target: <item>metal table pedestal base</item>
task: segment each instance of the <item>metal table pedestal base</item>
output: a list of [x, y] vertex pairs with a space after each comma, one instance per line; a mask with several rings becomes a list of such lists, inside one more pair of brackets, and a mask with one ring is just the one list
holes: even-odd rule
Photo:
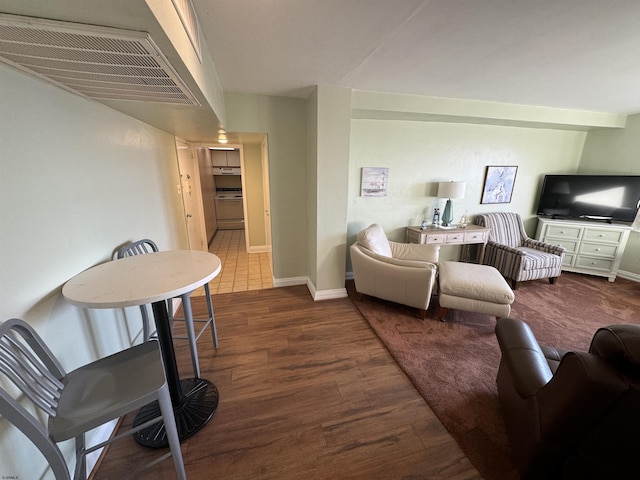
[[[173, 407], [180, 441], [187, 439], [201, 429], [213, 416], [217, 408], [219, 397], [217, 388], [211, 381], [198, 378], [180, 380], [183, 397], [181, 404]], [[134, 439], [143, 446], [153, 448], [160, 448], [168, 446], [164, 424], [160, 422], [143, 429], [134, 434]], [[134, 427], [142, 424], [160, 415], [160, 410], [157, 402], [153, 402], [140, 410], [133, 423]]]

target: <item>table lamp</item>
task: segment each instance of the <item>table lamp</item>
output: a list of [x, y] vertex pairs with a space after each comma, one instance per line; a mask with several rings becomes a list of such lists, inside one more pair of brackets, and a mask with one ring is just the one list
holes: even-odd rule
[[464, 197], [466, 186], [466, 182], [456, 182], [453, 181], [449, 182], [439, 182], [438, 193], [438, 198], [448, 198], [441, 218], [443, 227], [447, 227], [451, 226], [453, 219], [452, 199], [458, 199]]

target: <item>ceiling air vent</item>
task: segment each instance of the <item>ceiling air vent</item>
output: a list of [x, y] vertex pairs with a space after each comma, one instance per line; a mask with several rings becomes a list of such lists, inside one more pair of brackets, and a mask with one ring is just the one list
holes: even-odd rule
[[0, 14], [0, 59], [19, 68], [46, 79], [64, 88], [97, 100], [120, 100], [188, 105], [199, 105], [199, 103], [163, 55], [147, 33], [119, 30], [102, 27], [44, 20]]

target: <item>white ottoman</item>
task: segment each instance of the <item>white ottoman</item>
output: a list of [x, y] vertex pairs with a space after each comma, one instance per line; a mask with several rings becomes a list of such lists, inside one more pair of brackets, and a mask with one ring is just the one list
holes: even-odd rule
[[449, 308], [493, 315], [497, 318], [509, 316], [512, 304], [515, 298], [514, 293], [498, 270], [491, 266], [442, 260], [439, 264], [439, 303], [440, 307], [439, 318], [442, 322]]

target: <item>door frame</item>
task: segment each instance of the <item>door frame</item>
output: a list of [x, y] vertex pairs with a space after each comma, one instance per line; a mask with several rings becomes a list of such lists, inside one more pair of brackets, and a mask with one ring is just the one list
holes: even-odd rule
[[199, 166], [194, 146], [181, 138], [175, 137], [175, 143], [179, 174], [179, 187], [183, 202], [184, 217], [189, 249], [195, 250], [208, 251], [208, 244], [206, 236], [206, 228], [204, 216], [204, 210]]

